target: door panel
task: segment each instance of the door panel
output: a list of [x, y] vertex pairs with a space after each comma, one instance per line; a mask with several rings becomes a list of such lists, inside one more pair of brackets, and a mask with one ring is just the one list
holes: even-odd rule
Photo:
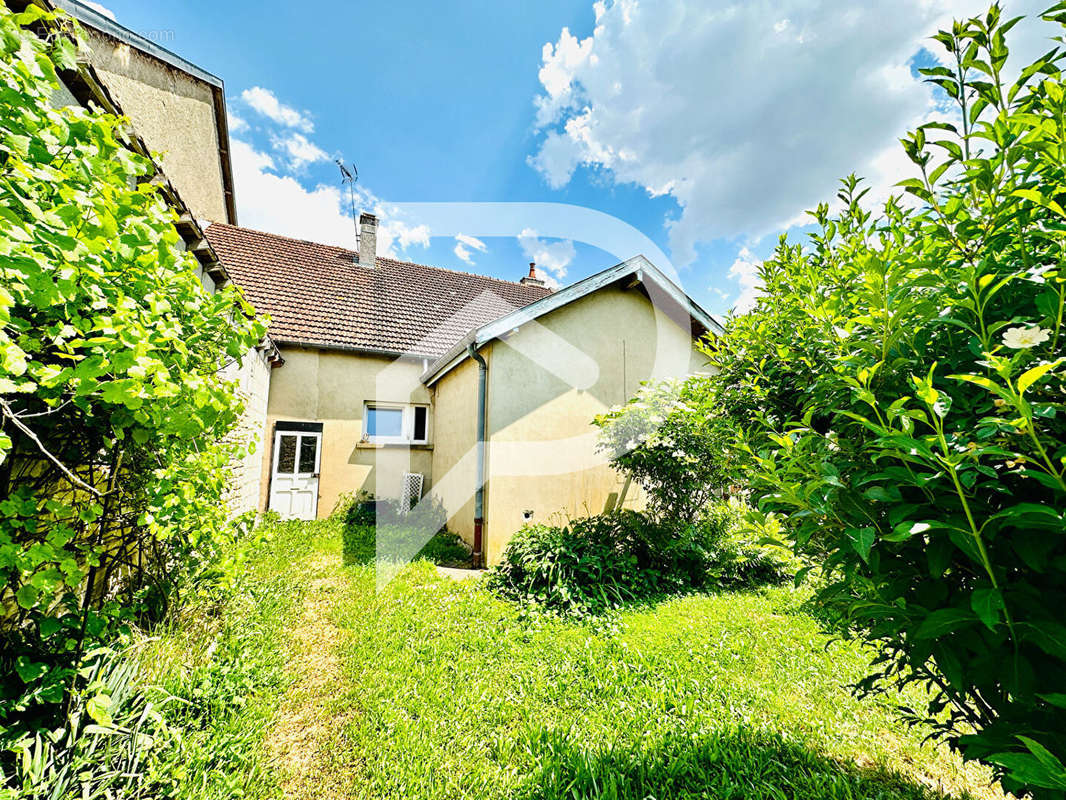
[[275, 437], [274, 456], [269, 508], [287, 519], [314, 519], [317, 515], [318, 482], [320, 459], [321, 433], [315, 432], [310, 433], [287, 431], [278, 431]]

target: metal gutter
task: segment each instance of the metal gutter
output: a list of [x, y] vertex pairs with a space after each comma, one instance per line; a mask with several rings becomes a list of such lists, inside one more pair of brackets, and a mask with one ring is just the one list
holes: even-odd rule
[[485, 479], [486, 417], [487, 363], [477, 350], [472, 342], [467, 349], [468, 355], [478, 363], [477, 445], [476, 460], [476, 475], [474, 521], [473, 564], [475, 568], [484, 566], [484, 549], [483, 545], [484, 523], [484, 491]]
[[366, 347], [336, 343], [326, 343], [310, 340], [289, 339], [274, 336], [273, 341], [279, 346], [286, 346], [342, 352], [366, 354], [423, 361], [434, 361], [438, 356], [431, 354], [422, 354], [411, 352], [404, 352], [386, 349]]

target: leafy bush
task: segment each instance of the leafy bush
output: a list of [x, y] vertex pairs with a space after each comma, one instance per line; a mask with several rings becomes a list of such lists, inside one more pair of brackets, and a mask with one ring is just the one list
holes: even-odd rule
[[786, 581], [795, 573], [787, 561], [745, 538], [736, 507], [725, 505], [715, 513], [687, 526], [665, 525], [635, 511], [626, 510], [571, 521], [567, 526], [527, 525], [510, 539], [498, 564], [489, 571], [488, 585], [503, 597], [574, 615], [596, 614], [604, 610], [673, 593], [712, 588], [745, 588]]
[[360, 493], [343, 507], [343, 552], [345, 563], [366, 563], [379, 558], [423, 558], [445, 566], [469, 566], [471, 562], [471, 550], [459, 536], [445, 530], [446, 514], [441, 503], [434, 499], [424, 500], [412, 509], [402, 509], [398, 500], [388, 499], [376, 499], [366, 493]]
[[802, 563], [779, 544], [782, 538], [781, 527], [772, 515], [766, 515], [737, 502], [718, 502], [709, 507], [700, 521], [701, 538], [707, 550], [707, 565], [708, 584], [730, 590], [754, 589], [762, 586], [779, 585], [790, 582], [801, 569]]
[[[765, 292], [752, 313], [734, 319], [710, 351], [719, 376], [703, 386], [732, 429], [745, 428], [752, 488], [764, 508], [783, 513], [798, 550], [818, 559], [827, 579], [817, 596], [845, 630], [875, 643], [881, 655], [862, 687], [870, 691], [912, 681], [934, 690], [928, 709], [915, 709], [966, 755], [998, 766], [1009, 790], [1059, 798], [1066, 786], [1066, 517], [1066, 410], [1064, 396], [1066, 277], [1060, 269], [1066, 247], [1066, 97], [1056, 55], [1027, 66], [1015, 84], [1004, 81], [1007, 23], [996, 6], [984, 17], [962, 22], [937, 36], [951, 63], [922, 71], [960, 106], [955, 123], [928, 123], [903, 141], [918, 176], [900, 182], [914, 203], [890, 199], [876, 218], [863, 207], [857, 179], [845, 180], [837, 216], [824, 205], [813, 213], [819, 228], [805, 248], [784, 240], [760, 269]], [[1066, 22], [1066, 6], [1059, 5], [1045, 19]]]
[[663, 522], [692, 523], [702, 514], [707, 504], [727, 486], [733, 474], [728, 454], [735, 435], [729, 427], [719, 423], [720, 411], [707, 401], [702, 384], [708, 377], [698, 376], [686, 381], [672, 379], [644, 384], [634, 399], [595, 418], [593, 423], [600, 428], [599, 448], [607, 453], [613, 466], [642, 486], [649, 496], [648, 512]]
[[[223, 443], [242, 410], [233, 388], [218, 372], [257, 343], [264, 331], [232, 287], [211, 295], [202, 285], [196, 259], [184, 251], [171, 212], [151, 180], [153, 164], [125, 147], [127, 121], [96, 111], [52, 105], [61, 88], [56, 69], [76, 69], [76, 43], [60, 29], [61, 18], [32, 5], [19, 15], [0, 5], [0, 84], [5, 112], [0, 118], [0, 492], [0, 717], [7, 726], [55, 716], [66, 693], [77, 687], [81, 654], [113, 636], [129, 619], [159, 618], [175, 585], [202, 570], [230, 574], [220, 546], [234, 535], [223, 500], [235, 446]], [[32, 31], [38, 26], [50, 33], [42, 39]]]

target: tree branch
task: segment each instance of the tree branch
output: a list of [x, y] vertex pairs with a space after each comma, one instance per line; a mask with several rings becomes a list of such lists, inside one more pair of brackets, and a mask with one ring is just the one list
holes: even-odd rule
[[0, 408], [3, 412], [4, 416], [11, 420], [14, 426], [35, 443], [42, 454], [56, 465], [65, 476], [75, 485], [97, 496], [101, 496], [101, 492], [79, 478], [55, 456], [46, 449], [37, 435], [27, 426], [21, 420], [11, 409], [7, 401], [0, 398]]

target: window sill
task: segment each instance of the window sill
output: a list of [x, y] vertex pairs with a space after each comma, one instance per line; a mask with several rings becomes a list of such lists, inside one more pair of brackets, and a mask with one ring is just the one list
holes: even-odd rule
[[361, 441], [357, 443], [357, 449], [398, 449], [421, 450], [433, 450], [433, 444], [429, 443], [412, 443], [394, 442], [384, 443]]

